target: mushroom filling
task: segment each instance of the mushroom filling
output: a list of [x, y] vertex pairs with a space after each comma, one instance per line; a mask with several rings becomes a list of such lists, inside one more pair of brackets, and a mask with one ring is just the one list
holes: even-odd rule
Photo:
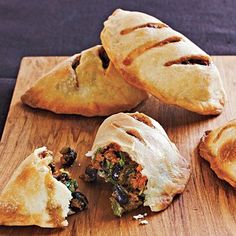
[[94, 158], [91, 165], [86, 168], [85, 175], [85, 180], [90, 181], [96, 180], [96, 171], [99, 176], [105, 179], [106, 182], [110, 182], [113, 186], [112, 196], [110, 197], [111, 205], [114, 215], [121, 217], [124, 212], [127, 212], [137, 208], [144, 203], [144, 191], [146, 188], [147, 181], [147, 177], [141, 174], [142, 169], [141, 165], [137, 164], [136, 162], [132, 161], [128, 153], [122, 151], [119, 145], [115, 143], [112, 143], [105, 147], [99, 148], [96, 152]]

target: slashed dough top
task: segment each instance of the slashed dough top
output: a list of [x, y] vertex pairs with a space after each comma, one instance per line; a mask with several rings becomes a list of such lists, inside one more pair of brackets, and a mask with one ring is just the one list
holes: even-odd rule
[[[68, 222], [65, 219], [69, 211], [69, 203], [72, 198], [71, 193], [64, 184], [60, 182], [53, 177], [49, 167], [48, 166], [53, 160], [53, 156], [48, 152], [46, 147], [38, 148], [20, 164], [3, 190], [0, 195], [0, 225], [16, 225], [20, 226], [27, 225], [37, 225], [41, 227], [46, 227], [50, 228], [67, 226]], [[42, 153], [47, 156], [40, 157]]]
[[109, 57], [114, 64], [121, 72], [126, 80], [133, 85], [150, 93], [166, 103], [177, 105], [189, 110], [202, 114], [218, 114], [222, 111], [225, 101], [225, 97], [220, 75], [210, 56], [193, 43], [183, 35], [175, 31], [167, 25], [159, 20], [153, 17], [143, 13], [126, 11], [119, 9], [112, 14], [104, 24], [104, 28], [101, 34], [102, 43]]
[[37, 81], [35, 85], [28, 90], [26, 92], [22, 97], [22, 102], [32, 107], [46, 109], [56, 113], [73, 114], [80, 114], [86, 116], [103, 116], [113, 114], [122, 111], [126, 111], [136, 106], [141, 102], [148, 97], [146, 92], [140, 90], [128, 84], [122, 77], [110, 61], [105, 52], [102, 46], [96, 46], [71, 57], [56, 66], [54, 69]]
[[89, 153], [92, 157], [98, 148], [107, 146], [111, 143], [116, 143], [121, 146], [121, 150], [128, 153], [133, 161], [135, 161], [143, 167], [142, 174], [148, 177], [147, 188], [144, 193], [145, 195], [145, 199], [144, 206], [150, 206], [152, 211], [159, 211], [166, 208], [171, 203], [174, 196], [183, 191], [188, 181], [190, 173], [190, 167], [188, 163], [180, 154], [177, 148], [169, 139], [163, 128], [160, 125], [160, 124], [151, 118], [141, 113], [119, 113], [108, 118], [103, 122], [98, 131], [93, 145], [91, 153]]

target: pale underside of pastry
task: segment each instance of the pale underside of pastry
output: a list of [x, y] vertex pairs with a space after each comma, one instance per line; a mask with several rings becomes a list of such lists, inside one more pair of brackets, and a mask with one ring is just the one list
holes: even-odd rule
[[98, 149], [105, 147], [112, 143], [120, 146], [122, 152], [128, 153], [131, 159], [131, 160], [142, 166], [142, 175], [147, 177], [147, 181], [146, 188], [144, 192], [145, 197], [143, 205], [150, 207], [152, 211], [159, 211], [168, 207], [171, 203], [175, 195], [183, 192], [190, 176], [190, 166], [187, 160], [182, 157], [175, 145], [170, 140], [160, 124], [151, 118], [141, 113], [135, 112], [137, 113], [121, 113], [113, 115], [108, 118], [103, 122], [98, 131], [91, 151], [88, 155], [94, 157]]
[[236, 120], [233, 120], [211, 131], [206, 131], [200, 142], [199, 146], [199, 150], [200, 156], [209, 162], [212, 169], [220, 179], [222, 179], [226, 181], [234, 187], [236, 187]]
[[132, 109], [145, 99], [147, 98], [147, 93], [129, 85], [121, 76], [110, 61], [105, 52], [102, 46], [96, 46], [71, 57], [58, 65], [51, 71], [36, 82], [36, 84], [27, 91], [21, 98], [23, 103], [35, 108], [39, 108], [49, 110], [55, 113], [70, 114], [80, 114], [86, 116], [103, 116], [113, 114], [122, 111], [126, 111]]
[[126, 11], [119, 9], [112, 14], [104, 24], [104, 28], [101, 34], [102, 43], [109, 57], [114, 64], [121, 72], [126, 80], [131, 84], [150, 93], [159, 99], [166, 103], [180, 106], [191, 111], [199, 113], [204, 115], [221, 113], [225, 102], [225, 97], [220, 75], [210, 56], [193, 43], [183, 35], [175, 31], [167, 25], [159, 20], [149, 15], [143, 13]]
[[65, 219], [69, 211], [69, 203], [72, 198], [71, 193], [64, 184], [55, 179], [52, 175], [49, 165], [53, 160], [52, 154], [44, 147], [37, 149], [20, 164], [3, 190], [0, 196], [0, 225], [19, 226], [36, 225], [42, 227], [46, 227], [50, 228], [67, 226], [68, 222]]

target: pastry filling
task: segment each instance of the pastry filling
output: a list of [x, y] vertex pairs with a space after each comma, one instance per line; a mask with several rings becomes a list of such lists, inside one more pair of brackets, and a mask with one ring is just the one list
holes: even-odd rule
[[131, 160], [131, 159], [128, 153], [122, 151], [119, 145], [115, 143], [112, 143], [107, 146], [102, 148], [99, 148], [95, 154], [94, 158], [91, 165], [86, 168], [85, 175], [84, 177], [86, 181], [92, 181], [96, 180], [96, 174], [105, 179], [105, 181], [111, 183], [113, 186], [113, 190], [111, 198], [110, 196], [111, 205], [114, 215], [121, 217], [123, 213], [130, 211], [137, 208], [144, 203], [144, 191], [146, 188], [147, 181], [147, 177], [142, 175], [142, 166]]
[[53, 175], [57, 180], [61, 182], [71, 191], [72, 197], [69, 208], [70, 208], [69, 215], [79, 212], [83, 211], [83, 210], [87, 209], [88, 203], [88, 201], [85, 195], [78, 191], [77, 192], [78, 186], [78, 185], [77, 181], [70, 176], [69, 172], [62, 170], [61, 169], [60, 174]]
[[[47, 166], [49, 167], [54, 178], [55, 178], [62, 183], [71, 191], [72, 199], [71, 198], [69, 209], [70, 207], [69, 215], [72, 214], [82, 211], [86, 209], [88, 205], [88, 201], [85, 195], [78, 191], [77, 192], [78, 186], [78, 184], [76, 180], [72, 178], [71, 177], [69, 172], [64, 170], [65, 169], [56, 170], [56, 167], [53, 161]], [[61, 161], [62, 166], [65, 167], [71, 166], [74, 162], [77, 156], [77, 154], [74, 150], [69, 147], [65, 147], [59, 152], [62, 154]], [[46, 156], [51, 156], [52, 158], [52, 152], [48, 150], [39, 153], [38, 156], [42, 159], [48, 157]]]

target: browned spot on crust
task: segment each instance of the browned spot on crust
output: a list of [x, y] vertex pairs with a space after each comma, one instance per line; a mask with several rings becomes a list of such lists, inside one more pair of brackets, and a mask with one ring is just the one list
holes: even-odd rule
[[181, 41], [181, 37], [177, 36], [173, 36], [159, 42], [154, 41], [150, 41], [142, 45], [137, 48], [136, 48], [128, 54], [128, 56], [124, 59], [123, 64], [127, 66], [131, 64], [135, 59], [137, 57], [142, 54], [146, 51], [148, 50], [156, 47], [160, 47], [170, 43], [175, 43]]
[[228, 162], [232, 161], [236, 159], [236, 140], [231, 140], [223, 144], [220, 148], [219, 153], [219, 157], [222, 162]]
[[213, 143], [217, 142], [220, 138], [224, 131], [230, 128], [231, 128], [235, 127], [236, 129], [236, 125], [234, 124], [229, 124], [225, 126], [220, 130], [220, 131], [215, 138], [214, 137]]
[[135, 114], [131, 114], [130, 116], [139, 121], [153, 128], [155, 128], [153, 124], [152, 123], [152, 122], [145, 114], [141, 113], [133, 113]]
[[185, 56], [175, 60], [169, 61], [164, 64], [166, 66], [170, 66], [175, 64], [188, 65], [192, 65], [196, 64], [200, 65], [207, 66], [210, 64], [210, 61], [208, 57], [203, 55], [191, 55], [189, 56]]
[[166, 27], [169, 27], [166, 24], [162, 23], [148, 23], [144, 24], [133, 27], [122, 30], [120, 33], [122, 35], [128, 34], [136, 30], [136, 29], [145, 28], [153, 28], [158, 29]]
[[32, 179], [32, 177], [37, 176], [37, 171], [31, 166], [29, 166], [24, 169], [22, 171], [17, 177], [17, 178], [14, 184], [17, 186], [17, 185], [26, 184], [28, 182], [29, 182], [30, 179]]
[[142, 137], [138, 131], [134, 129], [130, 129], [126, 131], [126, 133], [136, 138], [143, 143], [145, 143], [144, 139]]
[[48, 200], [46, 210], [51, 218], [48, 223], [49, 223], [56, 227], [61, 227], [64, 220], [64, 219], [62, 216], [62, 210], [61, 206], [56, 204], [53, 200], [55, 195], [55, 188], [52, 181], [52, 177], [50, 174], [46, 174], [48, 175], [45, 178], [45, 183], [48, 195]]
[[26, 217], [20, 214], [19, 213], [19, 208], [17, 204], [13, 204], [8, 202], [0, 201], [0, 223], [2, 224], [6, 224], [12, 221], [20, 221], [18, 222], [24, 221], [25, 218]]

